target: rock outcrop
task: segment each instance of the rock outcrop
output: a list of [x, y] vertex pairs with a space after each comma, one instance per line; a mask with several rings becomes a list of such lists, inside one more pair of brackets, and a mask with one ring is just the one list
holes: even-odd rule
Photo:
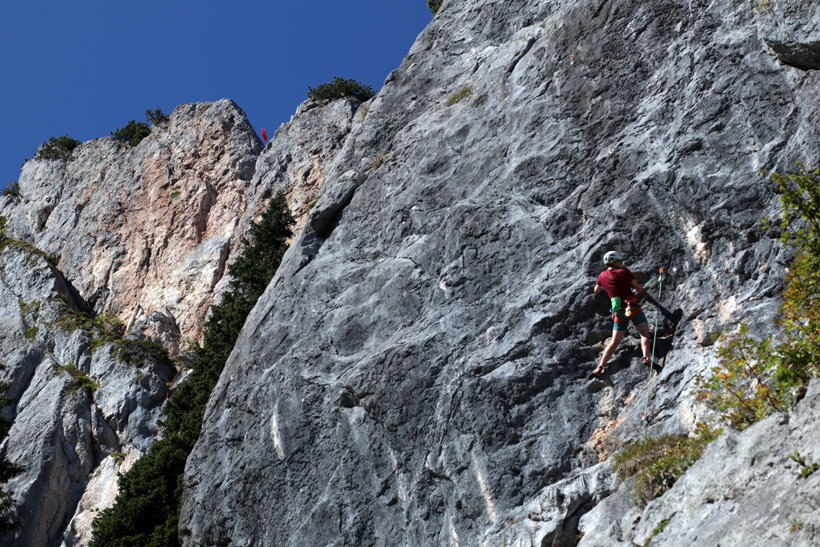
[[[326, 187], [277, 274], [249, 318], [206, 411], [202, 435], [187, 464], [181, 532], [185, 545], [573, 545], [580, 528], [598, 538], [582, 516], [608, 497], [624, 494], [605, 460], [614, 445], [640, 435], [645, 407], [649, 433], [690, 431], [704, 415], [689, 393], [695, 375], [714, 363], [714, 333], [752, 315], [759, 331], [774, 327], [786, 257], [774, 234], [759, 227], [762, 216], [777, 216], [779, 200], [759, 171], [820, 164], [819, 73], [784, 65], [763, 40], [759, 12], [740, 0], [631, 2], [626, 0], [451, 1], [445, 4], [372, 103], [362, 124], [353, 129], [327, 176]], [[628, 340], [610, 368], [608, 385], [586, 379], [611, 328], [605, 302], [590, 293], [605, 250], [620, 249], [641, 282], [656, 290], [658, 266], [666, 267], [662, 301], [684, 313], [678, 329], [665, 328], [657, 349], [665, 365], [647, 400], [647, 374], [636, 363], [635, 340]]]
[[[651, 502], [642, 510], [635, 507], [628, 488], [606, 499], [582, 518], [580, 526], [584, 536], [580, 546], [631, 546], [644, 544], [651, 535], [653, 546], [702, 545], [817, 545], [820, 541], [820, 510], [817, 496], [820, 474], [803, 472], [804, 468], [820, 462], [820, 431], [816, 426], [820, 408], [820, 383], [815, 380], [791, 417], [772, 416], [740, 433], [729, 430], [708, 446], [704, 455], [666, 495]], [[790, 458], [795, 452], [804, 465]]]
[[111, 343], [91, 352], [92, 332], [80, 326], [65, 324], [60, 320], [86, 307], [63, 277], [41, 253], [25, 245], [9, 244], [0, 253], [0, 315], [4, 318], [0, 339], [4, 380], [10, 382], [8, 398], [16, 403], [7, 418], [13, 419], [13, 425], [0, 449], [0, 456], [12, 463], [23, 467], [23, 472], [6, 485], [14, 493], [15, 505], [11, 520], [19, 524], [13, 532], [0, 538], [5, 545], [55, 545], [59, 543], [86, 489], [90, 476], [104, 461], [115, 486], [117, 463], [113, 454], [132, 459], [147, 450], [157, 433], [157, 423], [173, 371], [169, 364], [147, 359], [133, 365], [126, 365], [116, 358]]
[[129, 338], [156, 340], [176, 355], [184, 338], [198, 336], [210, 305], [225, 282], [225, 272], [253, 220], [264, 210], [271, 196], [281, 189], [288, 192], [294, 212], [306, 214], [307, 206], [320, 192], [326, 166], [333, 162], [350, 130], [360, 103], [341, 99], [324, 105], [305, 103], [264, 149], [239, 107], [229, 100], [181, 106], [136, 147], [126, 147], [107, 137], [80, 145], [68, 160], [30, 161], [22, 168], [19, 197], [0, 196], [0, 215], [8, 218], [7, 232], [14, 242], [4, 241], [0, 259], [1, 348], [13, 404], [4, 410], [15, 423], [0, 451], [10, 462], [23, 464], [26, 471], [8, 484], [17, 505], [13, 517], [21, 524], [13, 534], [0, 540], [22, 545], [84, 545], [89, 541], [92, 517], [115, 500], [118, 475], [147, 451], [157, 435], [157, 421], [170, 384], [184, 361], [128, 363], [117, 356], [117, 346], [92, 344], [94, 333], [87, 321], [67, 324], [59, 320], [75, 312], [113, 312], [127, 323]]
[[253, 176], [255, 163], [262, 146], [241, 109], [228, 99], [214, 103], [178, 106], [166, 124], [155, 125], [150, 135], [134, 147], [125, 147], [109, 136], [82, 144], [68, 160], [30, 161], [25, 164], [19, 180], [21, 201], [0, 209], [0, 213], [9, 219], [9, 236], [26, 240], [45, 251], [59, 255], [59, 267], [97, 311], [113, 310], [130, 325], [154, 313], [161, 313], [178, 328], [177, 337], [197, 337], [235, 237], [248, 183]]

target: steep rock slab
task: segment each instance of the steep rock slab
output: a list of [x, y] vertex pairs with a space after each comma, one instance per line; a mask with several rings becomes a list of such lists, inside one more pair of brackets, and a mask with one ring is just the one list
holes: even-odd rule
[[820, 163], [820, 116], [816, 97], [817, 75], [781, 65], [759, 39], [754, 13], [747, 2], [724, 0], [708, 4], [677, 1], [486, 2], [447, 2], [373, 102], [364, 123], [350, 134], [304, 230], [249, 319], [210, 401], [201, 438], [187, 464], [181, 532], [186, 545], [343, 545], [452, 545], [574, 543], [575, 522], [614, 487], [604, 473], [591, 470], [606, 455], [599, 440], [617, 430], [623, 440], [639, 431], [637, 393], [644, 393], [645, 371], [634, 366], [634, 342], [628, 342], [611, 367], [611, 386], [590, 383], [586, 377], [610, 329], [606, 303], [589, 294], [604, 251], [618, 247], [641, 282], [649, 281], [660, 265], [667, 266], [665, 304], [682, 309], [686, 321], [664, 343], [669, 368], [660, 376], [650, 410], [654, 430], [685, 430], [698, 418], [688, 393], [693, 375], [714, 362], [711, 333], [752, 312], [761, 328], [773, 323], [785, 260], [774, 234], [761, 231], [759, 218], [777, 214], [778, 201], [759, 169]]
[[652, 539], [652, 546], [705, 545], [765, 545], [804, 546], [817, 545], [820, 540], [820, 510], [818, 506], [819, 473], [813, 473], [801, 478], [803, 467], [789, 457], [796, 452], [808, 466], [820, 462], [820, 431], [816, 426], [820, 408], [820, 382], [814, 380], [791, 417], [772, 416], [742, 432], [728, 431], [708, 446], [704, 455], [668, 492], [640, 510], [632, 502], [632, 483], [624, 483], [617, 494], [606, 500], [582, 518], [581, 526], [584, 536], [579, 546], [643, 545], [664, 520], [666, 525]]
[[[168, 365], [147, 362], [138, 367], [119, 363], [108, 346], [91, 352], [89, 333], [82, 329], [70, 331], [57, 325], [58, 319], [68, 311], [82, 307], [62, 276], [39, 252], [24, 245], [10, 244], [0, 251], [0, 353], [5, 367], [2, 379], [11, 383], [9, 394], [13, 404], [2, 410], [13, 423], [7, 438], [0, 447], [0, 455], [25, 470], [6, 485], [14, 497], [12, 520], [20, 524], [14, 531], [0, 538], [3, 545], [58, 545], [83, 496], [92, 473], [115, 452], [128, 453], [133, 458], [145, 451], [157, 433], [156, 424], [172, 373]], [[97, 484], [102, 490], [116, 485], [116, 473], [110, 474]], [[95, 512], [103, 506], [85, 507]]]
[[[355, 99], [338, 99], [327, 102], [305, 101], [297, 109], [290, 121], [281, 125], [260, 154], [242, 209], [237, 235], [226, 262], [231, 263], [242, 252], [241, 241], [248, 233], [252, 223], [259, 221], [273, 196], [279, 191], [283, 191], [296, 222], [293, 229], [296, 234], [306, 225], [308, 214], [321, 194], [325, 180], [325, 173], [331, 168], [351, 130], [362, 122], [366, 114], [367, 107]], [[214, 289], [220, 294], [229, 281], [229, 276], [224, 276]]]
[[[58, 254], [60, 267], [97, 311], [114, 310], [130, 325], [158, 312], [179, 329], [175, 337], [197, 336], [213, 298], [213, 288], [223, 274], [228, 253], [235, 238], [248, 184], [254, 174], [254, 166], [262, 145], [241, 109], [228, 99], [212, 103], [188, 104], [176, 108], [167, 123], [153, 126], [152, 133], [135, 147], [125, 147], [111, 138], [96, 139], [78, 147], [69, 160], [27, 161], [20, 176], [20, 200], [5, 199], [0, 205], [0, 213], [9, 219], [9, 236], [30, 241], [47, 252]], [[155, 334], [149, 327], [145, 334]]]

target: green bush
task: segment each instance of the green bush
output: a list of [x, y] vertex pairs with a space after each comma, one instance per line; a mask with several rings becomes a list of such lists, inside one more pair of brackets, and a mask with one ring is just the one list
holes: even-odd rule
[[123, 338], [118, 340], [114, 341], [114, 354], [121, 362], [137, 367], [142, 366], [147, 359], [173, 366], [174, 364], [166, 348], [160, 344], [150, 339], [135, 339]]
[[2, 195], [6, 196], [19, 197], [19, 182], [11, 182], [2, 190]]
[[66, 135], [59, 137], [50, 137], [47, 143], [45, 143], [39, 148], [34, 157], [35, 160], [68, 160], [71, 156], [75, 148], [81, 144], [81, 142]]
[[147, 123], [132, 120], [124, 127], [120, 128], [113, 132], [111, 132], [111, 136], [118, 141], [132, 147], [137, 145], [146, 137], [150, 134], [150, 129]]
[[314, 88], [309, 87], [307, 95], [309, 99], [323, 101], [341, 98], [353, 97], [364, 103], [375, 95], [371, 86], [363, 84], [353, 79], [346, 80], [340, 77], [336, 76], [332, 82], [321, 84]]
[[[151, 133], [151, 129], [148, 123], [131, 120], [126, 126], [118, 129], [110, 134], [112, 137], [122, 143], [132, 147], [136, 146], [146, 137]], [[152, 110], [147, 108], [145, 114], [147, 120], [152, 126], [164, 123], [169, 120], [169, 116], [165, 114], [158, 108]]]
[[120, 477], [119, 492], [113, 506], [102, 511], [94, 520], [90, 547], [179, 546], [177, 530], [181, 505], [184, 465], [200, 433], [205, 406], [240, 333], [248, 314], [266, 288], [280, 264], [292, 234], [293, 219], [283, 193], [279, 192], [271, 202], [260, 222], [252, 227], [241, 254], [229, 268], [231, 280], [219, 304], [212, 307], [210, 316], [204, 327], [203, 342], [190, 375], [172, 393], [167, 404], [162, 438], [153, 444], [149, 452], [135, 463], [131, 470]]
[[435, 16], [440, 8], [443, 1], [444, 0], [427, 0], [427, 4], [433, 16]]
[[701, 424], [695, 437], [666, 435], [634, 442], [624, 447], [614, 458], [615, 471], [621, 480], [635, 475], [635, 505], [642, 507], [671, 488], [680, 476], [701, 456], [707, 444], [719, 436], [721, 432], [712, 430]]
[[820, 171], [808, 172], [803, 169], [796, 173], [770, 175], [780, 191], [784, 211], [782, 243], [793, 250], [793, 257], [786, 276], [781, 311], [781, 332], [756, 340], [749, 335], [747, 326], [742, 325], [738, 333], [729, 337], [728, 342], [718, 350], [721, 363], [706, 375], [697, 379], [697, 397], [733, 427], [741, 429], [774, 412], [790, 410], [794, 404], [794, 393], [820, 374], [820, 176]]
[[147, 109], [145, 114], [146, 116], [146, 120], [152, 125], [162, 124], [169, 121], [169, 116], [165, 114], [158, 108], [153, 110]]
[[71, 393], [76, 393], [81, 390], [85, 392], [92, 399], [96, 391], [100, 386], [100, 384], [92, 379], [85, 373], [76, 368], [70, 361], [66, 366], [58, 366], [58, 370], [68, 373], [71, 376], [72, 380], [68, 387], [68, 391]]

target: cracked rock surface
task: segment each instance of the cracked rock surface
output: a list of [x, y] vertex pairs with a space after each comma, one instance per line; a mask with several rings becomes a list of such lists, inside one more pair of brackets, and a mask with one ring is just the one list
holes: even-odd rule
[[[759, 170], [786, 170], [798, 159], [810, 166], [820, 164], [820, 73], [784, 64], [759, 36], [759, 13], [740, 0], [631, 2], [627, 0], [529, 1], [447, 1], [373, 101], [362, 124], [352, 130], [328, 175], [322, 195], [280, 269], [249, 318], [207, 408], [202, 435], [187, 464], [181, 531], [185, 545], [574, 545], [584, 513], [622, 488], [612, 481], [607, 458], [616, 445], [641, 434], [643, 413], [650, 433], [687, 433], [705, 415], [690, 393], [694, 377], [715, 363], [714, 334], [753, 316], [758, 333], [774, 328], [786, 256], [774, 233], [761, 230], [760, 218], [778, 215], [779, 199]], [[656, 292], [658, 267], [666, 267], [661, 301], [684, 316], [676, 331], [659, 323], [658, 354], [665, 366], [648, 392], [646, 370], [638, 365], [637, 342], [630, 335], [610, 366], [607, 383], [586, 378], [610, 332], [607, 302], [590, 294], [605, 251], [618, 248], [641, 283]]]

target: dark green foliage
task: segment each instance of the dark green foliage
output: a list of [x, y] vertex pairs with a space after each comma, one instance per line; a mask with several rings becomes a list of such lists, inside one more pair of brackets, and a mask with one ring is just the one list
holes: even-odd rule
[[87, 331], [91, 336], [90, 351], [94, 351], [105, 344], [121, 340], [125, 332], [125, 326], [119, 318], [111, 311], [107, 311], [92, 318], [88, 313], [75, 311], [66, 306], [62, 314], [55, 322], [56, 326], [71, 332], [80, 329]]
[[121, 362], [137, 367], [142, 366], [147, 358], [148, 359], [173, 367], [173, 363], [166, 348], [160, 344], [150, 339], [138, 339], [122, 338], [114, 341], [114, 354]]
[[3, 216], [0, 216], [0, 242], [2, 242], [6, 237], [7, 228], [6, 227], [7, 222], [7, 218]]
[[142, 140], [150, 134], [150, 129], [147, 123], [131, 120], [126, 126], [111, 133], [114, 138], [122, 143], [132, 147], [137, 145]]
[[2, 190], [2, 195], [6, 196], [19, 197], [19, 182], [11, 182]]
[[[114, 138], [122, 143], [132, 147], [135, 146], [151, 133], [151, 129], [147, 122], [138, 122], [132, 119], [126, 126], [111, 133]], [[146, 119], [152, 126], [164, 123], [169, 120], [169, 116], [165, 114], [158, 108], [153, 110], [147, 109], [145, 113]]]
[[364, 103], [375, 95], [371, 86], [363, 84], [353, 79], [346, 80], [336, 75], [332, 82], [321, 84], [314, 88], [309, 87], [307, 95], [309, 99], [321, 101], [350, 97], [353, 97]]
[[164, 123], [169, 121], [169, 116], [165, 114], [158, 108], [153, 110], [147, 109], [145, 115], [146, 113], [146, 119], [152, 126], [155, 125]]
[[119, 479], [119, 492], [113, 507], [103, 510], [94, 520], [93, 540], [88, 544], [92, 547], [135, 547], [179, 545], [177, 527], [182, 489], [182, 480], [186, 458], [190, 449], [175, 436], [170, 435], [155, 442], [148, 454], [137, 461], [131, 469]]
[[428, 6], [431, 11], [432, 15], [435, 16], [440, 8], [443, 1], [444, 0], [428, 0], [427, 3]]
[[271, 280], [286, 250], [294, 222], [283, 193], [279, 192], [272, 201], [259, 224], [252, 227], [243, 252], [228, 269], [232, 279], [219, 304], [212, 307], [210, 316], [204, 327], [203, 344], [190, 376], [174, 390], [167, 404], [163, 435], [120, 481], [120, 491], [112, 508], [102, 511], [95, 520], [91, 547], [179, 546], [177, 528], [181, 503], [183, 474], [185, 462], [199, 435], [205, 406], [237, 339], [246, 317]]
[[[17, 525], [11, 521], [8, 512], [13, 506], [13, 499], [11, 493], [0, 487], [0, 534], [10, 532]], [[23, 472], [24, 468], [10, 463], [0, 458], [0, 485], [3, 485], [11, 479]], [[11, 384], [5, 383], [0, 383], [0, 408], [7, 406], [11, 402], [6, 396]], [[0, 444], [4, 441], [12, 424], [9, 420], [0, 419]], [[0, 370], [5, 369], [5, 365], [0, 364]]]
[[78, 369], [71, 362], [64, 366], [58, 366], [58, 369], [62, 372], [66, 372], [71, 376], [72, 380], [68, 387], [68, 391], [71, 393], [75, 393], [81, 390], [85, 392], [89, 398], [93, 398], [94, 394], [101, 384], [93, 380], [85, 373]]
[[43, 144], [36, 153], [34, 159], [37, 160], [57, 160], [62, 159], [66, 160], [70, 158], [75, 148], [81, 144], [81, 142], [66, 135], [59, 137], [50, 137], [48, 142]]

